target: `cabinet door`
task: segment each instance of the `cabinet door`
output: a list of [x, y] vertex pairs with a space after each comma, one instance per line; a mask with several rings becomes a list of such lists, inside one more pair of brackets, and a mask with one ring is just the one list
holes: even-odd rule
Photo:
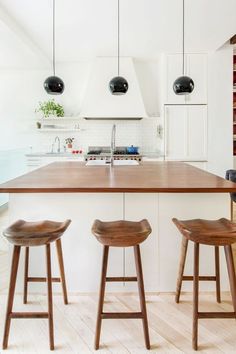
[[173, 84], [176, 79], [182, 75], [182, 54], [171, 54], [166, 56], [166, 80], [165, 99], [165, 103], [176, 104], [207, 104], [207, 54], [185, 54], [185, 69], [186, 75], [191, 77], [193, 80], [195, 85], [194, 89], [192, 93], [188, 95], [176, 95], [173, 90]]
[[186, 74], [192, 78], [194, 82], [194, 87], [195, 85], [193, 92], [190, 94], [185, 96], [185, 103], [190, 104], [206, 104], [207, 102], [207, 55], [205, 54], [188, 54], [186, 57]]
[[207, 106], [201, 105], [197, 106], [186, 106], [188, 119], [187, 120], [187, 126], [188, 124], [187, 131], [188, 131], [186, 144], [187, 158], [193, 160], [191, 161], [206, 160], [207, 158]]
[[187, 110], [185, 106], [181, 106], [175, 105], [177, 106], [166, 106], [165, 109], [165, 157], [168, 159], [181, 159], [187, 156], [187, 152], [186, 148], [187, 148], [186, 142], [187, 138]]
[[166, 56], [166, 84], [165, 101], [166, 103], [179, 104], [184, 104], [185, 102], [185, 97], [182, 95], [177, 95], [174, 93], [173, 86], [174, 81], [180, 76], [182, 75], [182, 56], [179, 54], [171, 54]]
[[207, 106], [203, 105], [196, 106], [184, 105], [182, 106], [174, 105], [165, 107], [165, 159], [170, 160], [195, 161], [207, 160]]

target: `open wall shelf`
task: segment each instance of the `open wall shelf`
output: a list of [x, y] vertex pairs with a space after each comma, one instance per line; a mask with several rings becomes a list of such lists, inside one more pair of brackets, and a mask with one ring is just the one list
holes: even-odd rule
[[74, 116], [65, 116], [63, 117], [55, 117], [39, 118], [38, 121], [43, 122], [49, 122], [47, 121], [52, 122], [53, 121], [58, 122], [63, 121], [63, 123], [67, 121], [76, 121], [81, 120], [81, 118], [77, 116], [78, 117]]

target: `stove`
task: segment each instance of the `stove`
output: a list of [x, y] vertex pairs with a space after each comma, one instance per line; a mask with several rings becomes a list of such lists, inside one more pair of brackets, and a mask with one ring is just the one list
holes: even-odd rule
[[[92, 160], [109, 160], [111, 156], [111, 148], [106, 146], [99, 147], [89, 146], [87, 154], [85, 156], [85, 161]], [[142, 157], [139, 152], [135, 153], [128, 153], [127, 148], [128, 147], [122, 146], [121, 147], [117, 146], [114, 152], [114, 159], [117, 160], [134, 160], [141, 161]]]

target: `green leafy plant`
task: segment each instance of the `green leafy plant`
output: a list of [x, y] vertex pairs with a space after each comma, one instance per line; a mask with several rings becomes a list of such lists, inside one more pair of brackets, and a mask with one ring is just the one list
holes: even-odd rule
[[52, 100], [41, 102], [39, 102], [39, 108], [36, 109], [35, 112], [42, 112], [45, 118], [50, 117], [48, 116], [53, 115], [59, 117], [63, 117], [64, 115], [64, 110], [63, 106], [55, 102], [54, 99], [50, 99]]

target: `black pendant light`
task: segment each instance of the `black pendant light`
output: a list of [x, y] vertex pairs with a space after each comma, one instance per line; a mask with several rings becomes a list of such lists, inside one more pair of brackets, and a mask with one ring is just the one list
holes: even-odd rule
[[44, 87], [47, 93], [53, 95], [58, 95], [63, 93], [64, 89], [64, 82], [60, 78], [55, 75], [55, 0], [53, 0], [53, 76], [48, 77], [44, 82]]
[[109, 87], [112, 94], [115, 95], [121, 95], [125, 94], [128, 90], [128, 83], [126, 79], [119, 75], [120, 71], [120, 6], [119, 1], [121, 0], [117, 0], [118, 12], [118, 76], [114, 77], [109, 83]]
[[183, 49], [182, 53], [183, 57], [183, 65], [182, 70], [183, 76], [180, 77], [176, 79], [173, 85], [173, 89], [176, 95], [186, 95], [190, 94], [193, 90], [194, 88], [194, 84], [193, 80], [189, 77], [185, 75], [185, 0], [183, 0]]

